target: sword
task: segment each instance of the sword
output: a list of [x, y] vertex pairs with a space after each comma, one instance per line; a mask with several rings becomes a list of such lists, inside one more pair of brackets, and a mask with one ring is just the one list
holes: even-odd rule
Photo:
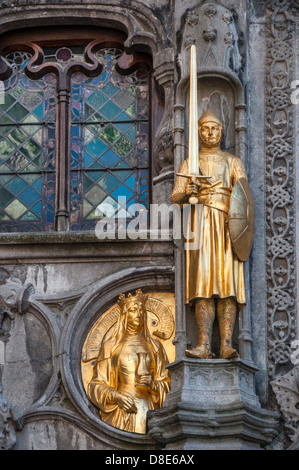
[[[198, 152], [199, 148], [198, 143], [198, 113], [197, 90], [197, 74], [196, 51], [196, 46], [192, 44], [190, 54], [190, 96], [189, 119], [189, 152], [188, 157], [189, 171], [189, 175], [181, 174], [178, 173], [177, 175], [189, 178], [192, 183], [196, 183], [198, 179], [208, 179], [212, 177], [199, 175], [199, 171]], [[198, 204], [198, 199], [196, 194], [192, 194], [189, 198], [189, 204]]]

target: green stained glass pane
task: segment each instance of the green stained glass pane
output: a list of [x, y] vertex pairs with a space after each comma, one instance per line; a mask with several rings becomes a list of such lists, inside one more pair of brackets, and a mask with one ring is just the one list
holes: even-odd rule
[[25, 92], [24, 88], [19, 85], [15, 87], [10, 93], [16, 100], [19, 100]]
[[83, 217], [87, 217], [89, 213], [93, 210], [93, 205], [92, 205], [85, 200], [83, 202]]
[[[36, 141], [39, 146], [41, 146], [43, 141], [43, 132], [41, 128], [40, 130], [33, 135], [34, 140]], [[36, 126], [31, 126], [34, 127]]]
[[[13, 122], [9, 116], [5, 115], [1, 117], [0, 118], [0, 125], [1, 123], [0, 130], [0, 139], [4, 137], [6, 134], [10, 132], [12, 128], [11, 125], [13, 125]], [[3, 126], [3, 124], [8, 124], [7, 126]]]
[[21, 152], [27, 157], [31, 159], [32, 159], [37, 156], [37, 155], [40, 151], [41, 150], [39, 145], [31, 139], [27, 142], [20, 148]]
[[5, 211], [9, 216], [15, 220], [16, 220], [27, 211], [27, 209], [20, 201], [16, 200], [13, 201], [13, 202], [8, 205], [5, 209]]
[[43, 102], [43, 98], [41, 97], [39, 93], [26, 92], [21, 96], [19, 100], [21, 104], [25, 107], [30, 111], [32, 111], [39, 106]]
[[36, 181], [40, 176], [39, 174], [27, 174], [29, 175], [23, 174], [22, 177], [26, 182], [30, 185]]
[[27, 116], [28, 112], [28, 110], [19, 103], [17, 103], [9, 110], [8, 114], [13, 118], [15, 122], [22, 122], [25, 117]]
[[83, 190], [85, 194], [94, 183], [95, 182], [90, 179], [90, 177], [89, 179], [85, 173], [83, 176]]
[[12, 170], [17, 171], [23, 170], [28, 164], [28, 160], [22, 155], [18, 152], [15, 152], [7, 161], [7, 163]]
[[43, 156], [41, 153], [38, 157], [33, 160], [33, 163], [40, 169], [42, 169], [43, 160]]
[[11, 154], [15, 149], [15, 147], [10, 143], [6, 140], [4, 140], [0, 142], [0, 152], [1, 160], [6, 160]]
[[29, 211], [25, 213], [21, 218], [21, 220], [28, 221], [38, 221], [39, 219], [38, 217], [31, 212], [30, 213]]
[[93, 179], [94, 182], [98, 181], [104, 174], [104, 171], [89, 171], [88, 174], [89, 178]]
[[22, 130], [23, 128], [28, 134], [32, 134], [36, 132], [40, 127], [39, 121], [38, 120], [34, 115], [30, 114], [23, 120], [23, 124], [32, 124], [37, 123], [37, 125], [36, 126], [32, 125], [22, 126]]
[[5, 186], [6, 184], [12, 177], [11, 175], [0, 175], [0, 184], [1, 186]]
[[121, 134], [120, 133], [115, 127], [111, 125], [107, 125], [104, 130], [104, 131], [100, 133], [101, 139], [102, 139], [108, 144], [112, 144], [119, 138]]
[[126, 112], [130, 117], [134, 118], [136, 117], [136, 113], [137, 109], [136, 106], [136, 102], [134, 101], [127, 109], [126, 107]]
[[98, 205], [103, 199], [104, 198], [106, 194], [105, 191], [98, 186], [96, 184], [91, 190], [86, 193], [85, 198], [86, 199], [94, 206]]
[[13, 130], [8, 137], [9, 140], [17, 147], [21, 146], [28, 138], [28, 136], [22, 129], [18, 128], [17, 128]]
[[0, 203], [2, 207], [6, 206], [14, 197], [11, 193], [12, 192], [7, 191], [5, 188], [1, 188], [0, 191]]
[[118, 154], [122, 157], [125, 157], [133, 148], [133, 143], [123, 136], [115, 143], [115, 144], [113, 147], [113, 151]]
[[6, 93], [4, 103], [0, 104], [0, 115], [6, 113], [6, 112], [15, 102], [15, 100], [13, 96], [10, 95], [12, 94]]

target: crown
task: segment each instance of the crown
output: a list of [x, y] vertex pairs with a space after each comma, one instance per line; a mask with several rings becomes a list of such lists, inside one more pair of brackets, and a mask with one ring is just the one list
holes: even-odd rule
[[141, 289], [138, 289], [135, 295], [132, 295], [130, 292], [126, 298], [125, 294], [120, 294], [119, 297], [118, 301], [118, 305], [122, 313], [125, 312], [130, 304], [135, 303], [142, 304], [140, 305], [145, 306], [146, 302], [147, 302], [148, 296], [144, 295]]

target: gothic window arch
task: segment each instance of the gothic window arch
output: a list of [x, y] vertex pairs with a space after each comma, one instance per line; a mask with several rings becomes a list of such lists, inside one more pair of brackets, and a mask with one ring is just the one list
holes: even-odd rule
[[151, 57], [145, 52], [124, 51], [125, 34], [119, 31], [106, 29], [64, 27], [64, 28], [24, 31], [5, 35], [1, 49], [2, 64], [0, 68], [5, 88], [4, 100], [0, 107], [0, 232], [92, 230], [105, 214], [101, 209], [107, 204], [114, 208], [118, 225], [123, 225], [134, 216], [134, 204], [141, 204], [147, 209], [150, 196], [151, 162], [150, 158], [154, 93], [152, 85], [152, 74]]

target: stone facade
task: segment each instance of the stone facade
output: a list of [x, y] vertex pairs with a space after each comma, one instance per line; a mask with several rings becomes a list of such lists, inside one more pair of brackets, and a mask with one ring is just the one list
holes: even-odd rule
[[[149, 450], [166, 449], [298, 449], [299, 397], [298, 375], [294, 342], [298, 339], [297, 278], [297, 167], [296, 162], [299, 113], [295, 97], [299, 53], [298, 40], [299, 4], [297, 0], [110, 0], [68, 0], [64, 1], [6, 0], [0, 2], [0, 34], [13, 33], [23, 28], [63, 25], [109, 27], [126, 32], [125, 50], [144, 51], [152, 55], [154, 82], [163, 97], [163, 112], [152, 141], [152, 157], [155, 170], [152, 182], [152, 202], [169, 204], [175, 173], [186, 155], [188, 144], [188, 119], [189, 53], [191, 44], [196, 43], [198, 53], [199, 113], [210, 107], [223, 119], [225, 139], [222, 146], [243, 159], [248, 174], [256, 209], [255, 238], [251, 255], [246, 265], [247, 305], [240, 313], [235, 339], [241, 358], [230, 362], [217, 359], [210, 361], [187, 360], [183, 351], [196, 342], [194, 314], [184, 305], [184, 243], [179, 240], [148, 239], [100, 240], [91, 232], [0, 234], [0, 449], [107, 449]], [[104, 424], [84, 392], [80, 371], [81, 351], [86, 336], [99, 316], [115, 303], [119, 293], [134, 291], [139, 288], [146, 292], [175, 292], [175, 335], [176, 361], [169, 366], [173, 379], [173, 386], [162, 409], [149, 412], [148, 431], [145, 435], [124, 432]], [[0, 61], [0, 73], [4, 73], [4, 65]]]

